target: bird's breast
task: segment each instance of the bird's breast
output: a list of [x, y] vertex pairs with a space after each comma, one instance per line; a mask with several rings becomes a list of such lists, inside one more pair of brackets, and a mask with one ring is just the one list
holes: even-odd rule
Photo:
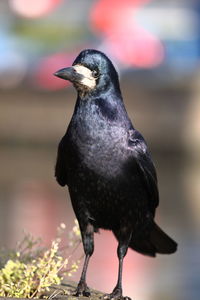
[[76, 146], [81, 163], [89, 169], [98, 173], [103, 176], [109, 177], [117, 174], [120, 170], [121, 165], [126, 157], [127, 143], [127, 134], [126, 130], [122, 127], [117, 125], [104, 124], [103, 120], [95, 123], [93, 119], [91, 122], [82, 122], [73, 128], [73, 132], [71, 135], [73, 142]]
[[[69, 145], [72, 145], [71, 155], [75, 158], [71, 161], [69, 179], [68, 183], [73, 201], [79, 201], [81, 195], [90, 215], [95, 221], [95, 226], [102, 228], [113, 229], [124, 216], [130, 220], [136, 219], [135, 216], [142, 202], [136, 200], [142, 197], [143, 191], [140, 187], [135, 193], [135, 186], [140, 186], [140, 180], [133, 170], [137, 166], [131, 165], [131, 173], [127, 167], [127, 159], [129, 158], [130, 152], [128, 145], [128, 131], [122, 125], [115, 123], [109, 123], [99, 118], [97, 122], [96, 117], [88, 119], [80, 118], [74, 122], [70, 128], [70, 141]], [[134, 201], [136, 204], [134, 210], [129, 209]]]

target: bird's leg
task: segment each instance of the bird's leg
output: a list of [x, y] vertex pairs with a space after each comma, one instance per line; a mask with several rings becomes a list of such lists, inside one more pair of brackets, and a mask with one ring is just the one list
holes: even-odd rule
[[93, 253], [94, 249], [94, 238], [93, 240], [94, 232], [94, 227], [90, 224], [85, 225], [87, 226], [82, 227], [80, 223], [83, 245], [85, 254], [85, 259], [82, 271], [81, 277], [76, 290], [75, 295], [75, 296], [79, 296], [82, 295], [88, 297], [90, 296], [90, 291], [86, 283], [86, 274], [90, 257]]
[[127, 252], [129, 244], [132, 234], [128, 233], [126, 235], [124, 231], [124, 235], [117, 233], [114, 234], [118, 237], [119, 242], [117, 250], [118, 259], [119, 259], [118, 278], [117, 283], [111, 294], [105, 295], [104, 299], [130, 299], [130, 298], [122, 296], [122, 276], [123, 264], [123, 260]]
[[111, 298], [121, 298], [122, 296], [122, 276], [123, 264], [123, 260], [127, 252], [128, 246], [129, 245], [124, 245], [119, 242], [118, 248], [117, 251], [119, 262], [118, 274], [118, 278], [117, 283], [115, 287], [110, 295]]

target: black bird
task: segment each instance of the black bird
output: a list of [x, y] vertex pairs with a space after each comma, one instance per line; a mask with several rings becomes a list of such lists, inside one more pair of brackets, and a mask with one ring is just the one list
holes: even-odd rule
[[120, 89], [118, 75], [112, 63], [105, 54], [99, 51], [89, 49], [81, 52], [75, 60], [72, 66], [57, 71], [54, 75], [63, 79], [71, 81], [76, 89], [78, 94], [74, 112], [66, 133], [59, 143], [55, 173], [56, 179], [61, 186], [68, 186], [73, 207], [80, 227], [85, 255], [85, 260], [80, 280], [76, 291], [76, 295], [90, 296], [90, 291], [86, 284], [86, 273], [89, 261], [94, 249], [94, 233], [100, 228], [112, 230], [118, 242], [117, 254], [119, 261], [119, 267], [117, 283], [111, 294], [107, 295], [107, 298], [122, 298], [122, 271], [123, 259], [129, 247], [140, 253], [150, 256], [155, 257], [156, 253], [167, 254], [174, 253], [178, 245], [154, 222], [155, 210], [158, 205], [159, 200], [156, 171], [145, 141], [141, 134], [133, 127], [124, 105]]

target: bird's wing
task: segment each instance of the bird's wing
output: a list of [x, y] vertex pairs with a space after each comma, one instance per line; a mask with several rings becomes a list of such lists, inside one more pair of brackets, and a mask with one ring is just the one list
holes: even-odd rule
[[158, 206], [159, 202], [159, 196], [157, 182], [157, 178], [156, 171], [149, 152], [148, 151], [146, 143], [144, 139], [140, 133], [138, 131], [134, 130], [129, 130], [129, 137], [128, 141], [129, 149], [131, 149], [132, 157], [138, 166], [139, 174], [139, 175], [141, 179], [144, 183], [145, 184], [148, 195], [148, 199], [149, 209], [154, 216], [155, 212], [155, 208]]
[[55, 169], [55, 176], [57, 181], [61, 186], [65, 186], [67, 183], [67, 178], [66, 161], [66, 154], [65, 139], [65, 135], [61, 140], [58, 147], [57, 158]]

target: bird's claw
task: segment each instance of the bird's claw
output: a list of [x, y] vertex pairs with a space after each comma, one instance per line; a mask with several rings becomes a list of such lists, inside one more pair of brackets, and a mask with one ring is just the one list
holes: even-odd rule
[[112, 293], [110, 294], [106, 294], [103, 296], [103, 300], [132, 300], [130, 297], [126, 296], [125, 297], [121, 295], [122, 296], [118, 296], [114, 295]]
[[113, 300], [111, 299], [116, 300], [131, 300], [131, 298], [126, 296], [124, 298], [122, 295], [122, 290], [118, 288], [115, 288], [111, 294], [105, 294], [103, 297], [104, 300]]
[[89, 289], [85, 282], [79, 282], [79, 283], [76, 290], [74, 294], [74, 296], [78, 297], [81, 296], [89, 297], [91, 294]]

